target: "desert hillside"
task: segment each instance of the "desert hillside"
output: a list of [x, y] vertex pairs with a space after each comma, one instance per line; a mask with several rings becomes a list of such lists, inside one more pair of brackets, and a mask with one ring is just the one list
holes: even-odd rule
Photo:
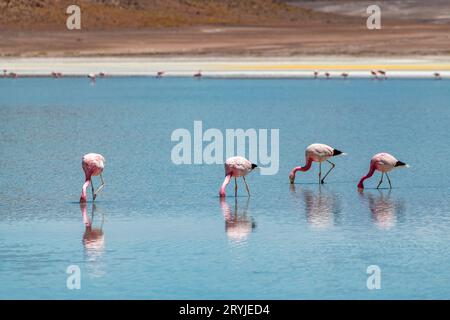
[[86, 30], [102, 30], [118, 28], [123, 29], [178, 27], [200, 25], [256, 25], [260, 26], [275, 25], [280, 26], [291, 25], [327, 15], [323, 13], [316, 13], [310, 9], [293, 6], [285, 2], [273, 0], [133, 0], [26, 0], [0, 0], [0, 29], [5, 30], [35, 30], [39, 29], [54, 30], [64, 30], [67, 16], [65, 10], [69, 4], [79, 4], [82, 14], [82, 28]]

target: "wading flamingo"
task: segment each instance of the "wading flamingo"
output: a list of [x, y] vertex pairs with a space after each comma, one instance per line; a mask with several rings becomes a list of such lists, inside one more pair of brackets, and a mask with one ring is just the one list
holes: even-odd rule
[[375, 70], [371, 70], [371, 75], [372, 75], [374, 79], [378, 79], [378, 76], [376, 71]]
[[237, 156], [235, 157], [231, 157], [226, 160], [225, 165], [225, 178], [219, 192], [220, 197], [225, 197], [226, 193], [226, 187], [230, 182], [232, 177], [234, 177], [235, 183], [235, 198], [237, 195], [237, 178], [242, 177], [244, 181], [248, 195], [250, 197], [250, 192], [245, 177], [245, 176], [258, 166], [252, 163], [244, 157]]
[[314, 71], [313, 75], [314, 73], [314, 78], [317, 79], [318, 78], [319, 72], [316, 70], [314, 70]]
[[437, 80], [441, 80], [442, 79], [440, 73], [436, 73], [438, 72], [434, 73], [434, 78]]
[[377, 190], [382, 183], [384, 175], [388, 178], [389, 186], [390, 190], [392, 187], [390, 179], [387, 173], [395, 168], [402, 167], [408, 167], [408, 165], [401, 161], [399, 161], [393, 156], [387, 153], [378, 153], [372, 157], [368, 174], [362, 177], [358, 184], [358, 189], [364, 189], [363, 181], [373, 176], [375, 170], [382, 172], [381, 178], [377, 186]]
[[384, 79], [387, 79], [386, 71], [382, 70], [378, 70], [378, 73], [383, 76]]
[[7, 69], [3, 69], [3, 77], [6, 77], [7, 75]]
[[325, 73], [326, 79], [329, 79], [330, 77], [330, 73], [326, 72]]
[[11, 78], [17, 79], [18, 78], [18, 74], [14, 72], [10, 72], [9, 75]]
[[[95, 201], [97, 195], [103, 188], [105, 184], [102, 175], [105, 163], [105, 159], [102, 155], [94, 153], [90, 153], [83, 156], [82, 161], [82, 167], [84, 171], [85, 175], [85, 182], [83, 185], [80, 200], [81, 203], [86, 202], [87, 198], [86, 190], [90, 183], [91, 185], [93, 201]], [[99, 175], [101, 180], [101, 184], [98, 189], [94, 193], [94, 187], [92, 181], [92, 177]]]
[[345, 73], [345, 72], [340, 75], [345, 79], [347, 79], [348, 75], [348, 73]]
[[201, 78], [202, 77], [202, 73], [200, 69], [198, 72], [194, 74], [194, 77], [197, 78]]
[[156, 77], [156, 78], [160, 78], [164, 76], [163, 75], [165, 74], [165, 71], [158, 71]]
[[89, 73], [87, 76], [91, 81], [93, 84], [96, 80], [96, 75], [93, 73]]
[[[302, 167], [295, 167], [291, 172], [289, 176], [290, 182], [292, 185], [295, 180], [295, 176], [297, 171], [301, 171], [306, 172], [311, 168], [312, 162], [319, 162], [319, 184], [323, 184], [325, 179], [328, 175], [334, 168], [335, 164], [328, 160], [330, 158], [339, 155], [346, 155], [340, 151], [329, 146], [324, 144], [315, 143], [308, 146], [305, 151], [305, 156], [306, 164]], [[331, 164], [331, 167], [322, 179], [321, 174], [322, 176], [321, 164], [324, 160]]]
[[107, 73], [104, 71], [103, 71], [99, 73], [99, 77], [103, 78], [107, 76]]

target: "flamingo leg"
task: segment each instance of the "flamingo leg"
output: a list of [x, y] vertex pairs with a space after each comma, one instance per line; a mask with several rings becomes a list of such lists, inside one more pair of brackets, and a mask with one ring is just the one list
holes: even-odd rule
[[319, 184], [323, 183], [321, 181], [321, 172], [322, 174], [321, 166], [321, 162], [319, 162]]
[[93, 198], [95, 201], [95, 199], [97, 195], [103, 188], [105, 184], [103, 179], [102, 174], [100, 174], [101, 184], [99, 187], [95, 192], [94, 194], [93, 192]]
[[331, 164], [331, 168], [329, 170], [321, 180], [322, 185], [323, 184], [325, 179], [331, 171], [335, 168], [335, 164], [328, 160], [326, 161]]
[[392, 189], [392, 185], [389, 177], [387, 173], [386, 172], [386, 176], [388, 180], [390, 189]]
[[377, 186], [377, 188], [378, 190], [383, 181], [384, 173], [382, 173], [381, 178]]
[[91, 177], [91, 189], [93, 198], [93, 202], [95, 199], [95, 195], [93, 183], [93, 179]]
[[250, 197], [250, 193], [248, 185], [246, 181], [245, 176], [243, 176], [243, 178], [246, 188], [249, 198]]
[[238, 178], [234, 177], [235, 183], [235, 197], [237, 197], [237, 192], [238, 188], [237, 183], [237, 179]]

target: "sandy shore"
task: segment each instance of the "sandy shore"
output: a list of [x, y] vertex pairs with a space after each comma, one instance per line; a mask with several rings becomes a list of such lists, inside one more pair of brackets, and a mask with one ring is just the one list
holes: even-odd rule
[[386, 70], [390, 77], [432, 77], [434, 72], [438, 72], [445, 78], [450, 76], [450, 57], [437, 56], [415, 57], [365, 57], [329, 56], [303, 57], [299, 56], [286, 58], [276, 57], [199, 57], [165, 58], [115, 57], [51, 58], [0, 58], [0, 70], [6, 69], [7, 73], [14, 72], [21, 76], [50, 76], [51, 72], [60, 72], [65, 76], [85, 76], [89, 73], [97, 73], [104, 72], [110, 76], [155, 76], [158, 71], [165, 71], [165, 76], [185, 76], [190, 77], [200, 70], [205, 77], [305, 77], [310, 78], [316, 69], [322, 77], [325, 72], [329, 72], [332, 77], [338, 77], [344, 72], [348, 73], [350, 77], [371, 77], [370, 70]]

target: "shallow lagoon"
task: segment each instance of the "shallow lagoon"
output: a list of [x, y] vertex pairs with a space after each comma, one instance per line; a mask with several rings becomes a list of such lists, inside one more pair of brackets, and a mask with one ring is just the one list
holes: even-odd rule
[[[340, 298], [450, 298], [450, 202], [449, 197], [450, 85], [448, 81], [418, 80], [262, 80], [117, 78], [99, 79], [94, 86], [85, 79], [19, 79], [0, 79], [0, 298], [148, 298], [153, 299], [240, 298], [282, 299]], [[194, 120], [202, 120], [204, 128], [280, 129], [280, 166], [278, 174], [266, 177], [254, 171], [248, 178], [253, 197], [247, 199], [242, 181], [237, 200], [230, 185], [225, 203], [216, 196], [224, 175], [222, 165], [174, 165], [171, 160], [171, 133], [178, 128], [193, 130]], [[335, 158], [336, 168], [322, 188], [317, 185], [317, 165], [308, 173], [298, 175], [295, 186], [289, 186], [288, 175], [291, 168], [304, 163], [304, 147], [313, 142], [324, 142], [346, 152], [349, 156]], [[80, 208], [78, 201], [83, 179], [80, 156], [88, 152], [99, 152], [106, 156], [105, 187], [93, 207]], [[368, 171], [370, 157], [378, 151], [387, 151], [411, 165], [410, 169], [391, 172], [393, 190], [375, 190], [379, 175], [368, 181], [362, 194], [356, 191], [357, 180]], [[66, 286], [66, 267], [77, 264], [81, 271], [81, 290], [69, 290]], [[366, 269], [370, 264], [381, 267], [381, 290], [368, 290]], [[85, 228], [82, 216], [84, 209], [89, 219], [94, 212], [91, 231]]]

